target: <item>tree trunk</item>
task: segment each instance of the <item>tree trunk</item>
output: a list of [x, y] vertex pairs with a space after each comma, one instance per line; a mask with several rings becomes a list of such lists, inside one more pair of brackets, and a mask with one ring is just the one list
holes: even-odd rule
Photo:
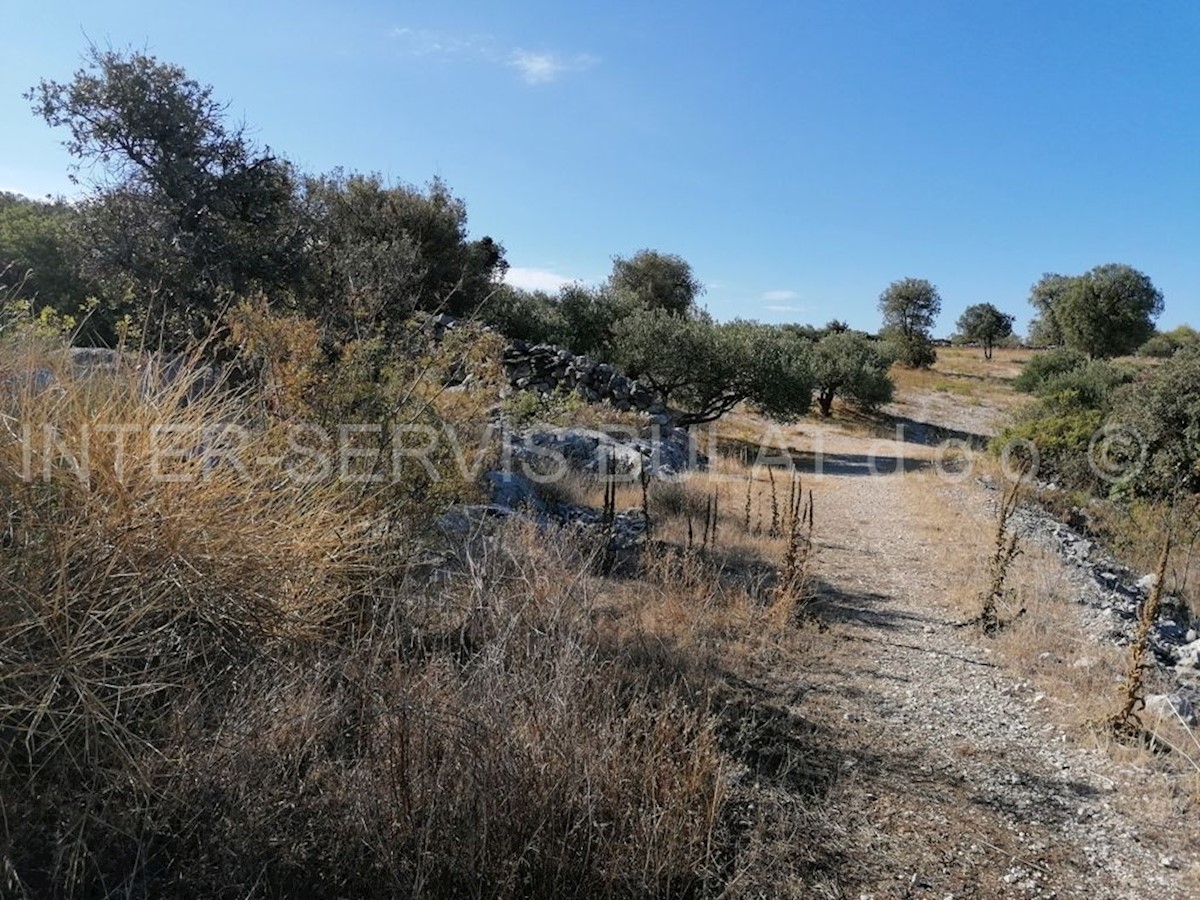
[[984, 347], [985, 359], [990, 360], [992, 359], [992, 345], [989, 341], [984, 341]]
[[823, 417], [830, 417], [832, 404], [834, 397], [834, 392], [821, 390], [818, 395], [818, 406]]

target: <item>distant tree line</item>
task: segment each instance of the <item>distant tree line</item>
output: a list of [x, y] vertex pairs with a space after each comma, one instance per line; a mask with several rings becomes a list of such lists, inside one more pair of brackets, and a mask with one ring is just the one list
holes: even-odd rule
[[[182, 69], [144, 53], [91, 48], [85, 66], [66, 82], [44, 80], [26, 94], [36, 114], [65, 133], [76, 179], [86, 182], [83, 198], [72, 203], [0, 195], [0, 293], [30, 298], [35, 312], [72, 325], [78, 341], [112, 346], [123, 341], [170, 349], [207, 340], [217, 353], [232, 309], [256, 297], [277, 315], [297, 316], [316, 324], [323, 353], [334, 359], [350, 344], [398, 342], [416, 312], [441, 312], [479, 319], [512, 338], [557, 344], [614, 362], [684, 408], [693, 421], [709, 421], [746, 400], [777, 417], [801, 415], [813, 401], [828, 416], [837, 397], [867, 408], [891, 399], [890, 366], [928, 367], [937, 359], [931, 332], [943, 304], [937, 287], [912, 276], [891, 283], [878, 298], [883, 324], [878, 336], [853, 331], [845, 324], [771, 326], [749, 321], [715, 322], [698, 303], [704, 288], [684, 258], [650, 249], [614, 258], [610, 276], [599, 285], [568, 284], [555, 293], [523, 290], [502, 281], [507, 267], [503, 245], [491, 237], [470, 237], [465, 204], [438, 178], [423, 186], [386, 184], [378, 175], [350, 173], [307, 174], [227, 120], [224, 105]], [[1072, 347], [1093, 358], [1128, 352], [1150, 339], [1163, 298], [1147, 277], [1127, 266], [1106, 265], [1080, 276], [1046, 275], [1033, 287], [1030, 298], [1038, 314], [1030, 333], [1035, 342]], [[958, 319], [959, 339], [983, 345], [985, 355], [1012, 335], [1013, 317], [988, 304], [976, 304]], [[1181, 334], [1159, 339], [1159, 352], [1188, 340]]]
[[[229, 122], [212, 89], [150, 54], [91, 48], [85, 66], [64, 82], [44, 80], [26, 93], [36, 114], [65, 133], [75, 178], [87, 189], [78, 202], [38, 201], [10, 195], [0, 196], [0, 293], [32, 303], [34, 314], [72, 327], [76, 341], [111, 346], [128, 343], [171, 350], [205, 341], [211, 352], [223, 353], [231, 333], [243, 349], [317, 342], [331, 360], [353, 351], [356, 365], [367, 358], [366, 377], [379, 370], [389, 344], [403, 341], [414, 313], [435, 312], [480, 319], [513, 338], [554, 343], [615, 362], [685, 411], [688, 421], [708, 421], [747, 401], [777, 417], [806, 413], [817, 389], [821, 408], [828, 415], [834, 395], [869, 406], [890, 397], [886, 355], [865, 335], [851, 335], [841, 323], [828, 330], [766, 325], [751, 321], [715, 322], [697, 303], [704, 289], [685, 259], [649, 249], [614, 259], [610, 277], [598, 286], [571, 284], [553, 295], [503, 284], [507, 263], [500, 242], [468, 235], [466, 206], [440, 179], [423, 186], [385, 184], [378, 175], [341, 172], [309, 175]], [[271, 339], [247, 333], [265, 326], [281, 329]], [[288, 353], [308, 359], [314, 348], [293, 346]]]

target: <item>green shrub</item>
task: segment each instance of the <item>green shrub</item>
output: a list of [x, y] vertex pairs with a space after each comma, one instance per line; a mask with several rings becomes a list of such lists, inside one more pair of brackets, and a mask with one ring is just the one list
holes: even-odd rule
[[1177, 490], [1193, 494], [1200, 493], [1200, 393], [1196, 390], [1200, 382], [1200, 344], [1180, 349], [1171, 359], [1148, 372], [1144, 378], [1122, 389], [1115, 398], [1112, 421], [1138, 435], [1140, 445], [1132, 448], [1137, 452], [1145, 451], [1144, 463], [1132, 469], [1131, 484], [1137, 494], [1166, 500]]
[[1092, 439], [1104, 422], [1104, 415], [1098, 410], [1080, 410], [1064, 413], [1056, 412], [1040, 403], [1035, 409], [1013, 425], [1003, 430], [991, 443], [992, 452], [999, 453], [1018, 442], [1030, 442], [1036, 447], [1039, 462], [1038, 477], [1042, 479], [1060, 479], [1070, 486], [1090, 489], [1098, 486], [1096, 477], [1089, 464], [1088, 453]]
[[1133, 381], [1133, 371], [1104, 360], [1096, 360], [1085, 363], [1077, 368], [1049, 376], [1039, 385], [1035, 392], [1052, 408], [1061, 412], [1092, 410], [1108, 411], [1111, 407], [1112, 399], [1117, 388]]
[[1087, 357], [1079, 351], [1067, 348], [1060, 348], [1035, 355], [1027, 362], [1019, 376], [1014, 380], [1013, 385], [1016, 390], [1027, 393], [1036, 393], [1043, 382], [1057, 375], [1063, 374], [1082, 365], [1087, 361]]
[[1138, 355], [1153, 358], [1169, 358], [1183, 347], [1200, 343], [1200, 333], [1185, 324], [1171, 331], [1158, 333], [1143, 344], [1138, 351]]
[[516, 391], [504, 400], [501, 407], [505, 419], [515, 427], [522, 427], [536, 423], [565, 425], [584, 403], [583, 399], [575, 392], [558, 388], [552, 394], [542, 395], [535, 391]]

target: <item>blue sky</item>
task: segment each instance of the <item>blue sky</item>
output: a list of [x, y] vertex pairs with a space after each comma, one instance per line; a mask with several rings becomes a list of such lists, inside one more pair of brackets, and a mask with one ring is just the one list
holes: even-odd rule
[[125, 3], [6, 0], [7, 37], [0, 61], [0, 189], [74, 195], [59, 135], [32, 116], [20, 93], [43, 77], [66, 80], [89, 42], [146, 48], [214, 87], [256, 136], [308, 170], [375, 170], [396, 181], [421, 184], [437, 174], [467, 202], [473, 235], [491, 234], [505, 245], [514, 281], [531, 286], [605, 278], [613, 256], [646, 247], [683, 255], [708, 287], [703, 301], [716, 316], [821, 323], [835, 317], [869, 330], [878, 327], [877, 296], [890, 281], [912, 275], [937, 284], [945, 302], [936, 333], [948, 334], [964, 306], [988, 301], [1028, 322], [1027, 288], [1045, 271], [1076, 273], [1105, 262], [1125, 262], [1147, 272], [1167, 297], [1163, 327], [1200, 319], [1200, 5], [1190, 0], [776, 2], [755, 4], [564, 2]]

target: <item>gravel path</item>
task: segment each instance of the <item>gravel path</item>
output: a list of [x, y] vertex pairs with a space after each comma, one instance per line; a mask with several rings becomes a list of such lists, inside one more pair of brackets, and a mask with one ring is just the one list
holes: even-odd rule
[[908, 897], [1183, 898], [1195, 895], [1196, 858], [1172, 852], [1175, 822], [1161, 822], [1162, 833], [1127, 817], [1120, 809], [1127, 790], [1122, 770], [1107, 754], [1083, 748], [1039, 707], [1041, 699], [1025, 681], [998, 665], [985, 637], [947, 621], [953, 615], [938, 600], [947, 574], [936, 570], [930, 546], [921, 542], [918, 517], [928, 514], [931, 490], [941, 502], [986, 505], [974, 484], [947, 485], [928, 475], [832, 478], [816, 488], [820, 507], [819, 620], [831, 624], [831, 647], [797, 711], [830, 722], [845, 739], [843, 814], [853, 855], [863, 866], [856, 897]]

